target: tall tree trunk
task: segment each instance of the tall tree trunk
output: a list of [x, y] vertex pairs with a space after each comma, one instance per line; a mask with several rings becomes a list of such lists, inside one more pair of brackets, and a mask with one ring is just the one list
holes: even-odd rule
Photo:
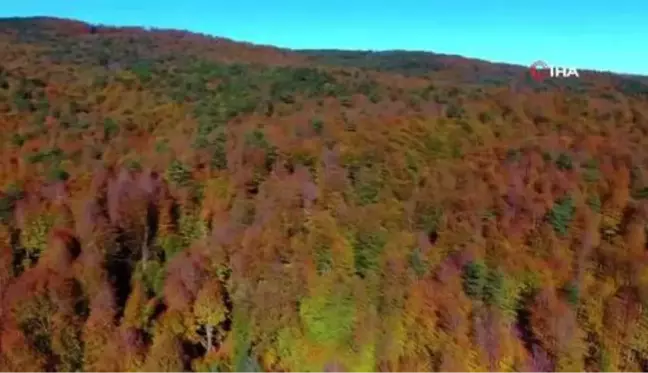
[[149, 229], [147, 224], [145, 224], [144, 231], [144, 235], [142, 245], [142, 267], [145, 271], [147, 265], [148, 257], [149, 259], [148, 241], [149, 233]]
[[206, 327], [207, 345], [206, 347], [207, 353], [212, 349], [213, 329], [213, 325], [209, 324], [207, 324]]

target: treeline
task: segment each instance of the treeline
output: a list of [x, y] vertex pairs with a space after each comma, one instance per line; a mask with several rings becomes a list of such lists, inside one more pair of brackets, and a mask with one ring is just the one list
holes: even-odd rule
[[424, 77], [381, 73], [362, 68], [309, 66], [297, 54], [236, 44], [180, 32], [113, 29], [48, 19], [5, 21], [0, 43], [9, 56], [0, 62], [0, 289], [0, 369], [10, 371], [320, 371], [324, 370], [395, 371], [645, 370], [648, 359], [648, 255], [647, 100], [640, 94], [615, 89], [606, 78], [588, 80], [579, 88], [445, 84], [456, 72], [451, 65]]

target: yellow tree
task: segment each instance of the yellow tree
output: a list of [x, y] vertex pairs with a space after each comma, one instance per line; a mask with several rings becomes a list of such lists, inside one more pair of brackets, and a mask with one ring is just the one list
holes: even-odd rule
[[105, 281], [100, 290], [94, 294], [93, 298], [90, 303], [90, 313], [83, 330], [84, 352], [84, 369], [90, 371], [119, 371], [124, 370], [123, 363], [123, 358], [120, 351], [122, 346], [118, 332], [114, 321], [116, 311], [111, 286]]
[[227, 309], [223, 301], [222, 286], [218, 279], [213, 279], [204, 283], [198, 294], [193, 306], [193, 312], [196, 322], [205, 330], [205, 340], [201, 340], [208, 354], [212, 349], [215, 341], [214, 339], [219, 331], [217, 328], [227, 317]]

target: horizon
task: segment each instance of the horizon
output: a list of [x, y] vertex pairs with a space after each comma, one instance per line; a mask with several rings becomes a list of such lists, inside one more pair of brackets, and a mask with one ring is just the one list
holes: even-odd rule
[[507, 4], [505, 0], [493, 0], [486, 6], [474, 0], [465, 0], [462, 8], [437, 1], [403, 0], [391, 9], [379, 9], [381, 4], [362, 0], [349, 4], [336, 0], [324, 7], [299, 3], [295, 0], [283, 0], [270, 4], [241, 0], [235, 4], [210, 4], [205, 0], [184, 1], [181, 8], [168, 1], [154, 3], [148, 0], [135, 3], [122, 0], [99, 0], [93, 4], [54, 4], [41, 0], [26, 3], [12, 3], [0, 9], [0, 17], [48, 17], [70, 19], [97, 25], [181, 30], [255, 44], [293, 50], [390, 51], [423, 52], [477, 59], [493, 63], [527, 66], [538, 60], [561, 66], [572, 66], [579, 69], [628, 75], [648, 76], [648, 48], [637, 48], [648, 35], [648, 24], [641, 24], [641, 14], [648, 14], [648, 3], [632, 0], [617, 2], [613, 13], [598, 1], [575, 0], [567, 3], [552, 0], [543, 2], [541, 7]]

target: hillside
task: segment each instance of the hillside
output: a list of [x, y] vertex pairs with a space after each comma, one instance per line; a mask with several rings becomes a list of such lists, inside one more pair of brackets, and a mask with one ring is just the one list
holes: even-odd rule
[[647, 370], [648, 359], [648, 79], [585, 71], [579, 80], [532, 82], [524, 67], [418, 52], [290, 51], [179, 31], [106, 27], [53, 18], [0, 19], [0, 261], [0, 370], [7, 371], [375, 371]]

